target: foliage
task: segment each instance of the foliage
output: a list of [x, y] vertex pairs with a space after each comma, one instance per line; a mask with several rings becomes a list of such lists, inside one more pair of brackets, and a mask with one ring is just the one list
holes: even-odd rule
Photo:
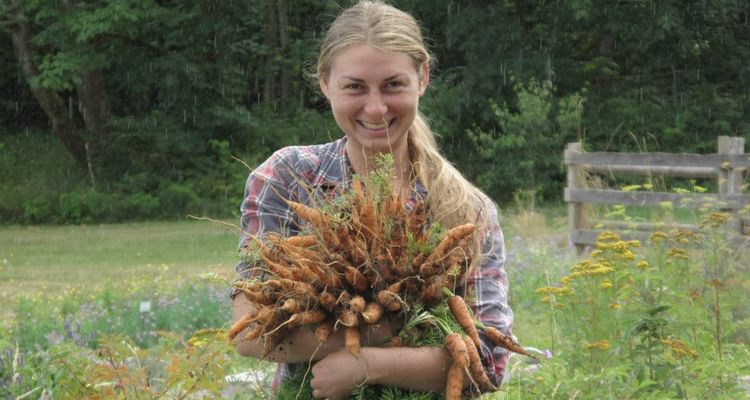
[[[547, 81], [539, 83], [533, 80], [527, 84], [517, 83], [514, 88], [517, 96], [516, 105], [517, 111], [511, 111], [508, 104], [499, 105], [490, 99], [490, 107], [495, 117], [495, 124], [487, 130], [476, 127], [466, 132], [475, 144], [475, 150], [479, 157], [474, 162], [485, 166], [476, 178], [476, 183], [484, 189], [494, 198], [504, 198], [515, 189], [538, 193], [543, 198], [550, 198], [560, 191], [565, 172], [559, 149], [562, 144], [580, 139], [582, 134], [582, 120], [584, 98], [577, 93], [558, 99], [553, 98], [555, 89], [551, 81]], [[503, 168], [499, 166], [506, 163], [514, 168]]]
[[[313, 82], [307, 79], [323, 29], [348, 1], [318, 2], [290, 0], [230, 2], [53, 1], [3, 2], [0, 11], [0, 67], [0, 117], [3, 139], [28, 130], [49, 131], [51, 123], [31, 92], [32, 86], [55, 92], [81, 139], [96, 145], [91, 155], [98, 191], [126, 196], [138, 191], [156, 198], [174, 181], [197, 196], [198, 202], [184, 195], [176, 201], [183, 211], [169, 210], [144, 197], [133, 198], [130, 211], [107, 207], [103, 213], [81, 213], [80, 219], [116, 220], [183, 215], [204, 203], [204, 212], [225, 213], [238, 207], [216, 204], [239, 199], [243, 179], [238, 166], [227, 168], [211, 143], [226, 142], [232, 153], [254, 164], [282, 145], [320, 142], [339, 135]], [[750, 52], [745, 36], [749, 3], [740, 0], [636, 2], [616, 3], [600, 0], [545, 3], [515, 2], [398, 0], [392, 4], [412, 12], [421, 23], [437, 62], [432, 72], [432, 88], [422, 100], [446, 154], [467, 175], [504, 202], [517, 190], [536, 190], [540, 200], [558, 200], [563, 179], [558, 159], [567, 140], [580, 140], [597, 149], [685, 152], [711, 152], [715, 145], [705, 135], [749, 136], [747, 62]], [[59, 194], [91, 185], [86, 165], [75, 165], [76, 187], [52, 187], [58, 195], [23, 195], [24, 199], [2, 207], [2, 218], [15, 222], [75, 221], [50, 218], [59, 214]], [[99, 71], [104, 82], [98, 93], [110, 105], [102, 146], [84, 118], [85, 88], [91, 72]], [[21, 22], [28, 24], [33, 59], [40, 73], [27, 78], [13, 52], [12, 35]], [[68, 160], [55, 158], [51, 163], [62, 170], [70, 169]]]
[[[715, 213], [706, 216], [703, 230], [697, 234], [687, 231], [655, 232], [641, 252], [641, 242], [622, 240], [612, 232], [603, 233], [590, 255], [577, 263], [557, 284], [546, 285], [537, 290], [552, 322], [551, 347], [555, 357], [544, 362], [534, 376], [521, 376], [517, 382], [512, 381], [510, 391], [518, 390], [524, 396], [546, 398], [552, 395], [570, 397], [582, 393], [596, 397], [607, 397], [615, 393], [629, 398], [686, 397], [736, 398], [744, 393], [738, 383], [739, 377], [748, 373], [750, 354], [741, 342], [733, 342], [734, 330], [747, 330], [729, 322], [743, 318], [746, 310], [738, 296], [745, 271], [738, 262], [744, 250], [725, 246], [718, 230], [727, 218]], [[698, 250], [690, 250], [689, 246], [699, 246]]]

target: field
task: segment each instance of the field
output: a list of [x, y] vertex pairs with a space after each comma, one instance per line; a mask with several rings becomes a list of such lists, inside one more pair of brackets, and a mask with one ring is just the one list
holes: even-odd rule
[[[227, 226], [201, 221], [179, 221], [115, 225], [0, 228], [0, 278], [2, 326], [0, 333], [0, 395], [31, 398], [79, 398], [94, 392], [119, 398], [136, 398], [139, 394], [118, 387], [127, 383], [154, 398], [231, 398], [240, 386], [228, 384], [224, 376], [253, 370], [259, 375], [252, 392], [260, 399], [266, 395], [271, 366], [236, 357], [209, 329], [226, 329], [230, 316], [227, 287], [205, 273], [232, 273], [236, 259], [237, 233]], [[482, 399], [593, 398], [743, 398], [742, 377], [750, 374], [750, 307], [742, 295], [749, 288], [747, 248], [731, 249], [721, 242], [719, 215], [699, 236], [689, 237], [669, 231], [647, 243], [624, 242], [615, 235], [604, 237], [595, 251], [580, 256], [567, 249], [565, 210], [559, 207], [536, 212], [528, 210], [511, 211], [503, 217], [513, 306], [516, 316], [514, 331], [520, 342], [542, 355], [540, 363], [521, 357], [512, 356], [502, 390]], [[107, 363], [96, 358], [106, 354]]]

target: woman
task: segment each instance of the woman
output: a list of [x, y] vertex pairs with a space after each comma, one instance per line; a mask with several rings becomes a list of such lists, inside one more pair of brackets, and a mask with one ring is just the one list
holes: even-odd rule
[[[482, 322], [508, 332], [513, 315], [507, 303], [507, 277], [503, 268], [504, 258], [503, 238], [494, 204], [458, 172], [438, 151], [433, 135], [418, 109], [419, 100], [428, 86], [430, 74], [430, 55], [426, 49], [417, 23], [410, 15], [380, 2], [363, 1], [346, 10], [333, 22], [323, 42], [317, 65], [317, 78], [322, 92], [330, 103], [335, 120], [345, 136], [333, 142], [315, 146], [298, 146], [281, 149], [255, 170], [248, 179], [242, 210], [242, 225], [246, 234], [256, 236], [272, 231], [287, 235], [297, 235], [302, 224], [281, 198], [286, 198], [310, 204], [319, 196], [334, 196], [348, 188], [352, 174], [367, 174], [376, 167], [375, 158], [382, 153], [391, 153], [395, 170], [394, 189], [411, 204], [420, 196], [426, 199], [431, 219], [448, 228], [471, 221], [481, 227], [476, 245], [473, 269], [467, 276], [463, 293], [472, 305], [476, 316]], [[314, 398], [337, 399], [347, 397], [358, 384], [390, 385], [413, 390], [442, 392], [445, 387], [449, 358], [440, 347], [400, 348], [362, 347], [359, 360], [344, 350], [343, 333], [337, 332], [320, 349], [313, 332], [301, 329], [271, 353], [270, 360], [280, 363], [275, 384], [301, 364], [316, 359], [311, 383]], [[499, 384], [507, 357], [506, 353], [483, 339], [482, 357], [488, 375]], [[239, 341], [236, 349], [245, 356], [259, 357], [263, 345], [259, 342]], [[236, 320], [252, 308], [243, 294], [234, 296], [234, 315]], [[390, 326], [379, 326], [362, 333], [364, 339], [390, 336]]]

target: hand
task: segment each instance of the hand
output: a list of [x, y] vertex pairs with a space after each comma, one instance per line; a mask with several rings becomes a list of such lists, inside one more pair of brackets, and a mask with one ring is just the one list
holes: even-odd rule
[[362, 384], [366, 381], [367, 375], [363, 361], [355, 357], [345, 350], [341, 350], [330, 354], [320, 360], [313, 366], [312, 371], [313, 377], [310, 383], [313, 390], [313, 397], [317, 399], [324, 399], [335, 400], [344, 398], [351, 394], [354, 388]]

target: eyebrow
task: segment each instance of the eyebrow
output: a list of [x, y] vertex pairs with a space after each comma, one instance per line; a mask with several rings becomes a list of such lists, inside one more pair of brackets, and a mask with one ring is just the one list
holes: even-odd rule
[[[384, 79], [384, 81], [390, 81], [401, 78], [404, 74], [403, 73], [400, 73], [393, 75]], [[342, 78], [352, 80], [352, 81], [360, 83], [365, 82], [365, 80], [358, 78], [350, 76], [342, 76]]]

